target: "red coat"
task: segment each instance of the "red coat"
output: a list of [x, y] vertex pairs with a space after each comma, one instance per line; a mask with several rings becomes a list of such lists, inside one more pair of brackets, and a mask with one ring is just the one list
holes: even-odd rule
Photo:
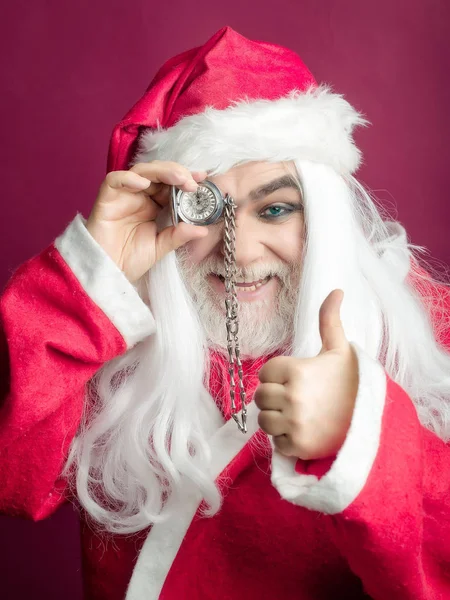
[[[211, 440], [213, 466], [225, 495], [222, 510], [212, 518], [199, 517], [197, 500], [186, 485], [185, 503], [176, 518], [135, 535], [103, 538], [82, 523], [83, 560], [86, 598], [94, 600], [208, 599], [359, 600], [441, 600], [450, 599], [450, 450], [440, 439], [420, 425], [414, 405], [408, 396], [363, 349], [356, 347], [359, 361], [360, 383], [354, 416], [346, 441], [337, 456], [322, 461], [293, 461], [253, 443], [257, 437], [265, 439], [257, 427], [255, 404], [250, 404], [250, 436], [244, 436], [229, 417], [225, 403], [217, 402], [224, 415], [223, 423]], [[0, 376], [0, 510], [11, 515], [24, 515], [37, 521], [53, 513], [67, 498], [65, 482], [58, 477], [81, 417], [85, 384], [103, 363], [121, 354], [154, 330], [153, 317], [130, 283], [90, 237], [78, 216], [56, 243], [20, 267], [9, 282], [1, 299]], [[262, 360], [244, 364], [250, 397]], [[211, 381], [212, 394], [223, 394], [226, 368], [218, 362], [218, 374]]]

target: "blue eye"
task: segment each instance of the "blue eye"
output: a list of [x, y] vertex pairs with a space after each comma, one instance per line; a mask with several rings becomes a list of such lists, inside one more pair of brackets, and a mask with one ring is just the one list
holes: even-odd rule
[[290, 214], [294, 211], [295, 207], [288, 205], [277, 205], [275, 204], [270, 206], [263, 210], [260, 214], [264, 219], [271, 220], [276, 220], [280, 217], [284, 217]]

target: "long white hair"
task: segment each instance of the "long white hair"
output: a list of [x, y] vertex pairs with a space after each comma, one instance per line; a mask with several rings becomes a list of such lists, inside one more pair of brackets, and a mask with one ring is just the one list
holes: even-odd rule
[[[156, 332], [123, 355], [105, 364], [90, 382], [84, 418], [72, 446], [65, 473], [73, 476], [79, 503], [100, 528], [115, 533], [133, 533], [171, 515], [163, 508], [167, 499], [172, 498], [172, 507], [182, 503], [186, 488], [183, 483], [187, 478], [205, 501], [210, 515], [220, 508], [221, 496], [209, 471], [208, 439], [220, 424], [214, 402], [207, 389], [209, 358], [206, 340], [194, 306], [181, 278], [175, 253], [171, 253], [158, 263], [137, 285], [141, 297], [151, 307], [157, 326]], [[339, 288], [345, 291], [341, 314], [346, 336], [383, 364], [388, 374], [411, 396], [422, 424], [446, 441], [450, 438], [450, 356], [435, 339], [445, 335], [445, 305], [449, 287], [429, 273], [419, 270], [419, 256], [424, 250], [408, 243], [402, 226], [384, 217], [367, 191], [352, 177], [342, 177], [326, 165], [301, 160], [295, 162], [305, 206], [306, 240], [293, 336], [292, 356], [313, 357], [321, 347], [318, 323], [319, 306], [331, 290]]]

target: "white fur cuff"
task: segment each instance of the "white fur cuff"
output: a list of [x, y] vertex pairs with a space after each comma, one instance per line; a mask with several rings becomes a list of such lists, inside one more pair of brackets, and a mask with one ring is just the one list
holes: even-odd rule
[[272, 483], [284, 499], [309, 509], [329, 514], [335, 514], [343, 511], [357, 498], [366, 482], [378, 451], [386, 393], [386, 377], [383, 367], [362, 350], [358, 345], [352, 344], [357, 354], [359, 369], [359, 386], [352, 420], [347, 437], [335, 460], [326, 474], [320, 479], [314, 475], [297, 474], [295, 470], [296, 459], [285, 457], [274, 450], [272, 462]]
[[155, 329], [154, 319], [148, 306], [143, 302], [135, 288], [120, 269], [90, 234], [85, 226], [85, 220], [80, 213], [75, 218], [55, 241], [55, 246], [86, 292], [116, 327], [125, 340], [129, 348], [153, 333]]

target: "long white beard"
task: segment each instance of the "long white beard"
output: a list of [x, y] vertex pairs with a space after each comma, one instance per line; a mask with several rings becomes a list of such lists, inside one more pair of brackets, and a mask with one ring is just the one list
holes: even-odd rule
[[[263, 279], [270, 275], [279, 278], [279, 289], [276, 298], [252, 302], [238, 302], [239, 330], [238, 335], [242, 357], [254, 358], [269, 354], [282, 348], [288, 350], [293, 338], [295, 312], [298, 295], [300, 275], [300, 264], [292, 265], [279, 261], [264, 264], [260, 263], [246, 269], [237, 269], [236, 275], [247, 281], [255, 281]], [[227, 354], [227, 339], [224, 301], [208, 283], [207, 276], [212, 273], [224, 273], [224, 262], [218, 257], [209, 257], [196, 266], [190, 262], [188, 252], [181, 247], [177, 252], [180, 274], [197, 308], [210, 347], [219, 352]]]

